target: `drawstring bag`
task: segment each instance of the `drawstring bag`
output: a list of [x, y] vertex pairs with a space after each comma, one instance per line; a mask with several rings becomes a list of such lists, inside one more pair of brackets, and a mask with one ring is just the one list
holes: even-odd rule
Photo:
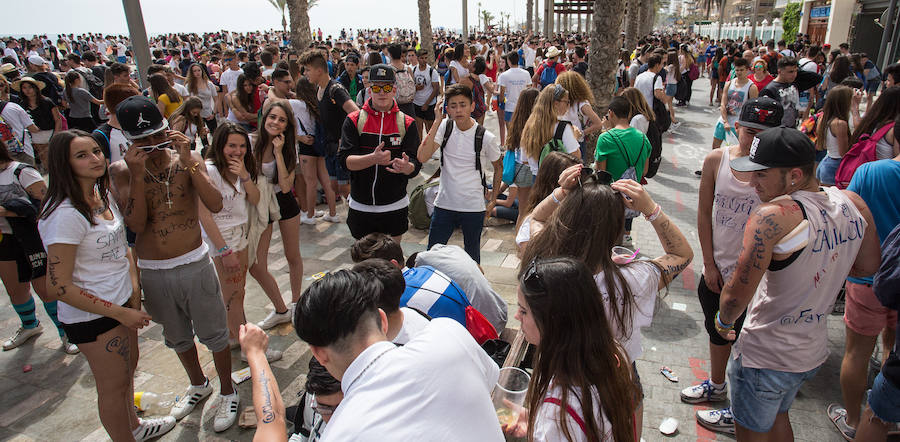
[[480, 346], [485, 343], [485, 342], [499, 337], [495, 329], [483, 315], [471, 305], [465, 307], [466, 328]]
[[503, 161], [503, 166], [502, 181], [507, 184], [511, 186], [514, 182], [516, 177], [516, 168], [517, 164], [515, 151], [507, 150], [504, 156]]

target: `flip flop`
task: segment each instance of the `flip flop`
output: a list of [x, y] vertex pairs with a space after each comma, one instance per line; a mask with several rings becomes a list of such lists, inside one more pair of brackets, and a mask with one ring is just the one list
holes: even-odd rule
[[678, 378], [675, 374], [670, 368], [666, 366], [662, 366], [660, 369], [660, 373], [670, 381], [673, 382], [677, 383], [678, 382]]

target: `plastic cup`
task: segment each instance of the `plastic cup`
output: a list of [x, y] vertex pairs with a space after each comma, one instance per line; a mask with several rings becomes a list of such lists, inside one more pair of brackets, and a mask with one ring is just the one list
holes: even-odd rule
[[637, 256], [638, 250], [633, 251], [625, 247], [619, 246], [614, 246], [612, 249], [612, 259], [614, 263], [621, 265], [627, 264], [633, 261]]
[[530, 375], [526, 372], [516, 367], [505, 367], [500, 369], [500, 373], [499, 378], [492, 395], [494, 405], [499, 421], [501, 425], [512, 425], [517, 421], [520, 409], [522, 409], [530, 380]]

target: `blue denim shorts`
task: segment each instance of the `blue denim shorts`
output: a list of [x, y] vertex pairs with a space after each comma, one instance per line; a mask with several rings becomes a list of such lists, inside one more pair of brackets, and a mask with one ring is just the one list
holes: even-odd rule
[[677, 89], [677, 83], [667, 83], [665, 87], [665, 94], [670, 97], [674, 97], [676, 95]]
[[506, 122], [510, 122], [513, 116], [514, 112], [510, 111], [505, 111], [504, 114], [504, 119]]
[[838, 168], [841, 163], [841, 160], [826, 156], [819, 164], [816, 170], [816, 176], [820, 183], [824, 185], [833, 186], [835, 183], [835, 176]]
[[348, 171], [342, 167], [336, 155], [328, 154], [325, 158], [326, 168], [328, 172], [330, 179], [337, 181], [340, 184], [349, 184], [350, 176]]
[[737, 358], [730, 360], [728, 364], [728, 379], [730, 386], [730, 397], [732, 411], [735, 421], [743, 427], [755, 432], [764, 433], [770, 431], [774, 424], [777, 414], [788, 412], [802, 384], [815, 375], [820, 367], [801, 373], [784, 372], [776, 370], [742, 367], [742, 355]]
[[885, 422], [900, 422], [900, 388], [894, 385], [888, 380], [884, 378], [883, 373], [879, 373], [874, 381], [868, 396], [868, 403], [877, 417]]

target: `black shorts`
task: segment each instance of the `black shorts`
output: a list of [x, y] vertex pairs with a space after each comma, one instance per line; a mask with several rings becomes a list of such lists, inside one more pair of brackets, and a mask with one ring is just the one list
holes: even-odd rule
[[408, 206], [404, 208], [392, 211], [380, 213], [366, 212], [356, 210], [351, 208], [348, 212], [347, 221], [348, 226], [353, 237], [357, 240], [371, 233], [383, 233], [390, 236], [398, 236], [404, 234], [408, 229]]
[[[42, 276], [46, 275], [46, 257], [43, 263], [42, 268], [32, 273], [31, 264], [27, 258], [24, 250], [17, 239], [11, 234], [3, 233], [0, 237], [0, 261], [15, 261], [17, 266], [18, 282], [25, 283]], [[31, 279], [26, 275], [34, 275]]]
[[[721, 337], [715, 327], [715, 317], [720, 308], [719, 304], [720, 294], [712, 291], [707, 285], [702, 275], [697, 290], [698, 296], [705, 318], [705, 326], [711, 343], [720, 346], [732, 343]], [[734, 324], [734, 329], [737, 336], [739, 336], [746, 313], [744, 311]]]
[[640, 403], [645, 397], [640, 376], [636, 367], [636, 363], [632, 362], [633, 379], [634, 387], [635, 387], [634, 396], [635, 404]]
[[122, 323], [112, 318], [106, 317], [102, 317], [90, 321], [68, 324], [62, 323], [61, 325], [66, 335], [71, 343], [76, 344], [95, 342], [98, 336], [111, 330]]
[[436, 117], [435, 116], [435, 104], [422, 106], [415, 105], [415, 117], [428, 121], [434, 121]]
[[314, 145], [309, 145], [302, 143], [298, 143], [298, 154], [300, 155], [318, 157], [323, 156], [318, 152], [317, 152]]
[[301, 211], [299, 205], [292, 192], [286, 192], [276, 191], [275, 196], [279, 206], [281, 218], [282, 221], [290, 219], [300, 214]]

